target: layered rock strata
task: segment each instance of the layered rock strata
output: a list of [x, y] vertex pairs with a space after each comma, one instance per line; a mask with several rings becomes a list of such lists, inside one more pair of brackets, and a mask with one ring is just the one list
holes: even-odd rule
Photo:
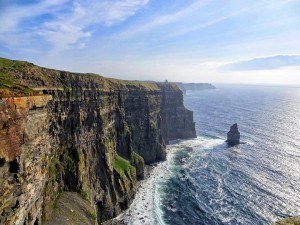
[[164, 160], [166, 156], [165, 145], [171, 140], [179, 138], [191, 138], [196, 136], [192, 112], [186, 109], [183, 104], [182, 92], [174, 84], [164, 83], [144, 83], [111, 79], [92, 74], [79, 74], [42, 68], [29, 63], [4, 59], [0, 59], [0, 134], [0, 224], [41, 224], [48, 221], [57, 202], [63, 192], [77, 192], [90, 203], [95, 215], [95, 221], [99, 223], [115, 216], [128, 207], [135, 195], [137, 179], [143, 178], [144, 168], [144, 163], [151, 163]]

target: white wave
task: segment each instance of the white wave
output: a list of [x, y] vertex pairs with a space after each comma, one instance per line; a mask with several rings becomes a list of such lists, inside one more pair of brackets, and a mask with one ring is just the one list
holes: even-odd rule
[[[203, 137], [198, 137], [194, 139], [184, 140], [178, 140], [174, 141], [169, 145], [167, 147], [167, 161], [159, 163], [155, 166], [148, 167], [148, 172], [145, 180], [140, 181], [138, 184], [139, 187], [134, 200], [129, 209], [117, 217], [115, 220], [123, 222], [128, 225], [165, 225], [163, 218], [162, 204], [161, 200], [163, 196], [160, 185], [162, 181], [165, 181], [171, 174], [171, 169], [174, 164], [173, 158], [176, 152], [181, 151], [188, 147], [194, 149], [210, 149], [218, 145], [222, 144], [225, 140], [218, 139], [214, 139]], [[189, 154], [196, 154], [198, 153], [193, 151]], [[186, 162], [187, 164], [190, 162]]]

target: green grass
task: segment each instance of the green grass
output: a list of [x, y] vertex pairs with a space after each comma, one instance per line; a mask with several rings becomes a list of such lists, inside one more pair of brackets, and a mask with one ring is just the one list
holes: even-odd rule
[[[85, 74], [65, 72], [63, 76], [61, 76], [62, 71], [49, 69], [37, 66], [28, 62], [6, 59], [0, 57], [0, 97], [12, 97], [21, 96], [36, 95], [37, 93], [27, 86], [22, 85], [21, 82], [16, 78], [21, 77], [26, 77], [26, 82], [32, 87], [38, 88], [40, 85], [34, 86], [34, 80], [43, 81], [46, 85], [51, 87], [62, 88], [65, 90], [70, 91], [77, 88], [84, 90], [90, 88], [90, 83], [97, 90], [110, 91], [119, 90], [132, 91], [130, 90], [139, 91], [147, 91], [149, 92], [165, 90], [177, 90], [177, 85], [170, 82], [155, 83], [157, 82], [145, 82], [126, 80], [120, 80], [112, 78], [105, 78], [99, 75], [89, 73]], [[79, 80], [82, 85], [77, 87], [72, 86], [75, 80]]]
[[7, 69], [11, 69], [19, 71], [22, 70], [25, 65], [29, 63], [23, 61], [19, 61], [11, 60], [3, 58], [0, 58], [0, 69], [2, 68]]
[[23, 85], [19, 84], [5, 72], [0, 70], [0, 97], [6, 97], [23, 96], [27, 96], [34, 95], [36, 94], [35, 91], [28, 87]]
[[53, 209], [57, 209], [58, 207], [58, 202], [62, 194], [62, 191], [59, 189], [55, 194], [54, 200], [52, 206]]
[[92, 221], [96, 221], [96, 215], [94, 211], [95, 210], [88, 210], [87, 213], [91, 219]]
[[134, 151], [132, 151], [131, 157], [131, 161], [133, 165], [138, 165], [140, 163], [144, 164], [144, 160], [139, 154]]
[[0, 97], [24, 96], [27, 96], [36, 94], [32, 89], [19, 83], [8, 74], [11, 72], [21, 72], [27, 63], [22, 61], [17, 61], [0, 58]]
[[158, 85], [154, 82], [144, 82], [129, 80], [122, 80], [111, 78], [105, 78], [105, 79], [107, 83], [106, 85], [110, 87], [114, 87], [127, 89], [131, 88], [150, 91], [155, 91], [159, 90], [159, 89]]
[[6, 73], [2, 71], [0, 71], [0, 89], [2, 89], [11, 88], [15, 83], [15, 81]]
[[129, 161], [128, 161], [120, 156], [116, 155], [115, 157], [114, 168], [119, 174], [123, 176], [124, 174], [126, 177], [126, 171], [128, 175], [129, 172], [130, 174], [130, 170], [132, 166], [130, 165]]

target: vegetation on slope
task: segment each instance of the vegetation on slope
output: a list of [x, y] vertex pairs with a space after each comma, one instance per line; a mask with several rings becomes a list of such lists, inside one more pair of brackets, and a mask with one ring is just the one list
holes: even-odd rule
[[130, 165], [129, 161], [128, 161], [120, 156], [118, 155], [115, 156], [114, 169], [122, 176], [126, 176], [126, 174], [130, 174], [130, 170], [132, 166]]
[[179, 90], [176, 84], [165, 82], [161, 83], [151, 82], [143, 82], [137, 81], [121, 80], [110, 78], [105, 78], [96, 74], [87, 73], [85, 74], [62, 71], [40, 67], [28, 62], [0, 58], [0, 97], [25, 96], [38, 94], [38, 91], [47, 90], [64, 90], [71, 91], [91, 89], [103, 91], [122, 90], [159, 91], [163, 88], [166, 90]]
[[15, 79], [11, 77], [9, 73], [13, 72], [14, 73], [18, 73], [22, 71], [24, 66], [26, 65], [26, 63], [21, 61], [14, 61], [2, 58], [0, 58], [0, 97], [19, 96], [27, 96], [37, 94], [32, 89], [26, 86], [21, 84]]

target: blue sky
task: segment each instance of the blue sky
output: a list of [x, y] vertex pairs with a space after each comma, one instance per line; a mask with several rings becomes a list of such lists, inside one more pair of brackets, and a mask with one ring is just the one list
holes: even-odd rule
[[0, 56], [15, 59], [26, 60], [42, 66], [79, 72], [93, 72], [109, 77], [114, 77], [123, 79], [184, 81], [189, 82], [267, 83], [292, 84], [300, 84], [300, 0], [262, 0], [258, 1], [234, 0], [103, 0], [79, 0], [75, 1], [67, 0], [0, 0]]

